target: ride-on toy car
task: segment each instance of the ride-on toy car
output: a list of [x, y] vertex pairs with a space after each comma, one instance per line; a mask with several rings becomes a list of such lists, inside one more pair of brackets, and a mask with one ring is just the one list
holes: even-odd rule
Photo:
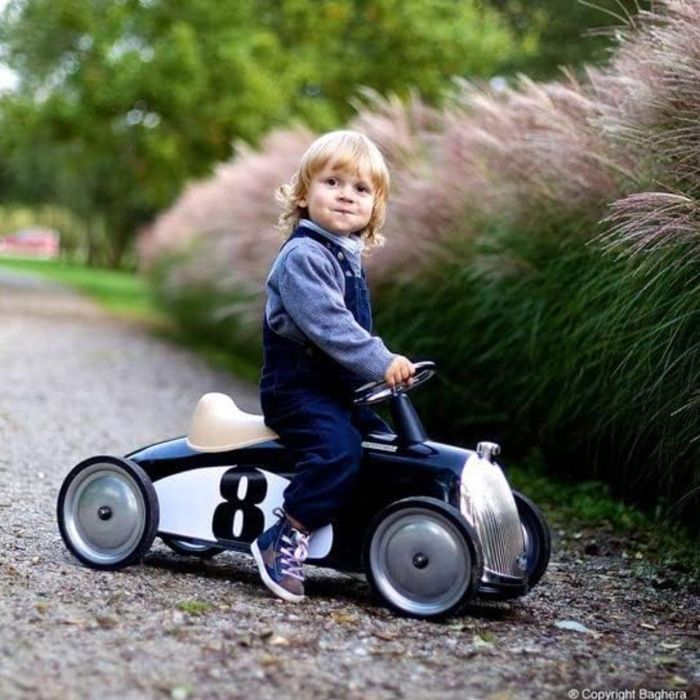
[[[541, 579], [550, 558], [550, 536], [546, 522], [535, 504], [512, 488], [494, 459], [500, 453], [497, 443], [481, 442], [475, 451], [430, 441], [406, 393], [434, 375], [435, 363], [421, 361], [411, 384], [392, 388], [380, 381], [358, 389], [354, 402], [360, 406], [389, 401], [396, 434], [371, 433], [364, 442], [359, 487], [346, 514], [311, 535], [309, 562], [351, 573], [364, 571], [373, 590], [386, 605], [401, 613], [422, 618], [444, 616], [475, 596], [504, 599], [522, 596]], [[79, 463], [66, 477], [58, 497], [57, 511], [60, 533], [69, 550], [83, 563], [95, 569], [115, 570], [139, 561], [158, 536], [177, 553], [209, 557], [227, 549], [250, 553], [250, 543], [276, 520], [273, 511], [281, 505], [283, 492], [292, 476], [294, 462], [261, 416], [241, 412], [227, 395], [209, 392], [199, 400], [188, 435], [142, 448], [122, 457], [98, 455]]]

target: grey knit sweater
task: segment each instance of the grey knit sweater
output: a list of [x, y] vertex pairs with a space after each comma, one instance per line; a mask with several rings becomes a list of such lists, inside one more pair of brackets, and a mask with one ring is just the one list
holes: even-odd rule
[[[386, 348], [380, 337], [373, 336], [358, 324], [344, 302], [345, 274], [331, 251], [317, 241], [307, 237], [298, 237], [287, 243], [278, 256], [267, 279], [267, 300], [265, 312], [268, 325], [274, 332], [297, 341], [309, 342], [318, 347], [341, 365], [368, 380], [382, 380], [395, 355]], [[353, 269], [359, 271], [361, 264], [361, 247], [350, 245], [340, 237], [324, 230], [314, 224], [312, 228], [341, 245]]]

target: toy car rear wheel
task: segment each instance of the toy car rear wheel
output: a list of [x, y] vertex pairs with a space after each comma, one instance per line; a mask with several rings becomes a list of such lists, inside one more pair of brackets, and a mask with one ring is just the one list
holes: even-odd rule
[[97, 456], [78, 464], [66, 477], [59, 492], [57, 512], [60, 533], [67, 547], [83, 564], [96, 569], [113, 570], [122, 568], [139, 561], [151, 546], [157, 533], [159, 514], [157, 494], [148, 476], [139, 465], [126, 459], [109, 456]]
[[528, 589], [534, 587], [540, 580], [547, 569], [551, 554], [551, 537], [549, 528], [541, 511], [531, 500], [518, 491], [512, 490], [520, 518], [525, 546], [526, 569], [528, 576]]
[[171, 549], [177, 553], [186, 556], [195, 556], [199, 558], [206, 559], [212, 558], [223, 551], [223, 548], [213, 545], [201, 544], [174, 538], [167, 536], [161, 536], [162, 541]]
[[442, 617], [456, 610], [477, 591], [483, 570], [483, 557], [480, 544], [474, 530], [455, 507], [433, 498], [417, 497], [395, 502], [379, 513], [370, 524], [363, 553], [367, 578], [373, 590], [387, 606], [404, 615], [426, 619]]

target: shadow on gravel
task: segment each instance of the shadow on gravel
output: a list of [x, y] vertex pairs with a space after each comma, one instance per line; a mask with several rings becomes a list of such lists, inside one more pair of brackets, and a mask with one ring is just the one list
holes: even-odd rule
[[[202, 560], [192, 557], [176, 555], [166, 551], [152, 551], [143, 560], [144, 566], [176, 573], [195, 575], [212, 580], [225, 580], [251, 586], [251, 596], [263, 586], [256, 571], [253, 567], [253, 559], [244, 555], [237, 555], [233, 558], [224, 553], [211, 560]], [[345, 576], [329, 574], [319, 568], [309, 567], [305, 584], [307, 593], [310, 597], [332, 599], [363, 606], [372, 600], [367, 584]]]
[[[251, 600], [257, 600], [262, 593], [266, 595], [256, 571], [251, 567], [252, 559], [244, 555], [223, 553], [214, 560], [205, 560], [173, 554], [167, 551], [153, 551], [146, 556], [143, 562], [144, 566], [176, 574], [188, 574], [211, 580], [225, 580], [250, 587]], [[307, 595], [312, 599], [333, 601], [342, 605], [353, 605], [362, 608], [364, 612], [385, 619], [396, 616], [384, 607], [374, 596], [365, 582], [337, 573], [329, 573], [322, 568], [309, 567], [305, 584]], [[449, 621], [464, 618], [492, 621], [511, 622], [519, 625], [533, 622], [531, 615], [512, 603], [503, 603], [487, 601], [478, 601], [465, 607], [459, 614], [450, 616]], [[437, 620], [438, 625], [445, 620]]]
[[230, 580], [239, 583], [252, 583], [258, 580], [256, 574], [241, 567], [240, 562], [229, 558], [222, 554], [214, 560], [206, 560], [174, 554], [164, 551], [152, 551], [143, 560], [144, 566], [168, 571], [172, 573], [195, 574], [207, 579], [218, 580]]

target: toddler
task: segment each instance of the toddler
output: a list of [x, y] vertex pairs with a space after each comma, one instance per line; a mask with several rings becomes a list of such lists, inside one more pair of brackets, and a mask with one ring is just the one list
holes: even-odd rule
[[279, 222], [290, 234], [273, 265], [267, 281], [267, 297], [263, 325], [264, 362], [261, 383], [261, 404], [266, 424], [275, 431], [296, 460], [295, 476], [284, 494], [284, 508], [275, 513], [280, 519], [250, 546], [264, 583], [278, 596], [293, 603], [304, 598], [302, 563], [306, 557], [309, 533], [331, 522], [344, 509], [357, 481], [364, 436], [371, 431], [390, 432], [385, 423], [369, 409], [352, 405], [352, 391], [368, 381], [384, 379], [392, 386], [409, 381], [416, 370], [407, 358], [390, 352], [380, 338], [371, 334], [371, 306], [361, 258], [363, 250], [383, 242], [379, 232], [383, 223], [389, 187], [389, 173], [378, 147], [364, 135], [353, 131], [335, 131], [320, 137], [307, 149], [294, 176], [279, 192], [284, 209]]

